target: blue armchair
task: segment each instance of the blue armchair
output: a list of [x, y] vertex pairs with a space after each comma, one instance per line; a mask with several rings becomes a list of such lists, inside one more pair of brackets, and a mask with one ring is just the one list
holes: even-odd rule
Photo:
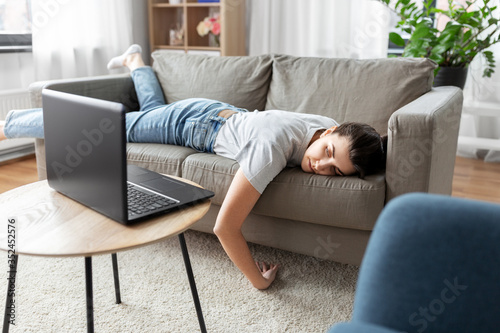
[[350, 323], [340, 323], [332, 327], [329, 332], [336, 333], [445, 332], [500, 332], [500, 205], [489, 203], [430, 194], [412, 193], [395, 198], [388, 204], [380, 215], [370, 240], [361, 266], [355, 298], [353, 317]]

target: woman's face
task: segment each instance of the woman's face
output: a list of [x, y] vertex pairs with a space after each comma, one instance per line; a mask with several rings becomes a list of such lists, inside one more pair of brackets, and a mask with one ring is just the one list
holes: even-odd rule
[[347, 176], [357, 173], [352, 163], [349, 158], [349, 140], [346, 138], [335, 133], [333, 128], [326, 131], [316, 140], [310, 144], [305, 153], [301, 163], [301, 167], [304, 172], [333, 176]]

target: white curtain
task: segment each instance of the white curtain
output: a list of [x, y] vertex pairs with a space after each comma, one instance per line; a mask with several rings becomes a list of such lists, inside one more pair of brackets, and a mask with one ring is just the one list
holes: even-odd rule
[[[498, 110], [498, 117], [480, 116], [464, 112], [461, 120], [460, 135], [471, 137], [487, 138], [500, 140], [500, 69], [496, 66], [495, 73], [489, 78], [483, 76], [485, 60], [483, 57], [476, 57], [470, 66], [466, 83], [464, 90], [464, 110], [466, 111], [467, 105], [472, 104], [480, 106], [483, 104]], [[500, 151], [487, 151], [476, 147], [464, 146], [458, 145], [458, 155], [473, 158], [483, 158], [487, 162], [500, 162]], [[500, 45], [494, 45], [489, 49], [494, 52], [497, 63], [500, 61]]]
[[248, 26], [248, 55], [258, 55], [268, 53], [277, 53], [300, 56], [337, 57], [364, 59], [386, 57], [388, 44], [388, 26], [390, 19], [390, 11], [377, 1], [367, 0], [247, 0]]
[[147, 27], [146, 18], [139, 17], [145, 13], [136, 6], [144, 5], [145, 1], [123, 0], [32, 0], [33, 32], [33, 48], [35, 75], [35, 80], [43, 80], [80, 77], [109, 74], [106, 65], [110, 58], [121, 53], [132, 43], [137, 42], [138, 36], [136, 29], [143, 33], [140, 27], [140, 23]]
[[[482, 76], [486, 62], [483, 56], [477, 56], [470, 65], [467, 80], [464, 89], [464, 105], [472, 104], [479, 105], [487, 105], [498, 111], [498, 117], [482, 116], [478, 116], [473, 114], [463, 113], [461, 122], [460, 135], [472, 137], [479, 137], [500, 140], [500, 68], [497, 63], [500, 63], [500, 44], [496, 44], [489, 48], [494, 54], [497, 65], [495, 72], [490, 78]], [[475, 158], [479, 157], [484, 159], [487, 162], [500, 162], [500, 151], [486, 150], [480, 149], [476, 147], [464, 146], [458, 146], [458, 154], [462, 156]], [[500, 0], [493, 0], [487, 5], [491, 7], [500, 6]], [[500, 18], [500, 12], [497, 8], [496, 13], [496, 18]]]

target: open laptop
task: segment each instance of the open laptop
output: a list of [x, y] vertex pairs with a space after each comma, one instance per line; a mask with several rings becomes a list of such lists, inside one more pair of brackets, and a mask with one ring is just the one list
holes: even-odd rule
[[49, 186], [61, 193], [114, 220], [124, 224], [130, 224], [158, 214], [167, 212], [182, 206], [195, 203], [212, 197], [215, 193], [136, 166], [126, 164], [126, 147], [125, 108], [122, 104], [45, 89], [42, 92], [47, 175]]

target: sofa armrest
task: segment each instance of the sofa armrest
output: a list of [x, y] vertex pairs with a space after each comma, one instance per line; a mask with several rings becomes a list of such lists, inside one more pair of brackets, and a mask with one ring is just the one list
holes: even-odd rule
[[453, 176], [456, 154], [459, 127], [463, 101], [463, 93], [459, 88], [449, 86], [434, 88], [429, 92], [398, 110], [389, 118], [386, 180], [387, 188], [386, 201], [404, 193], [413, 192], [424, 192], [442, 194], [451, 194]]
[[[33, 108], [42, 107], [42, 90], [46, 88], [69, 93], [111, 101], [122, 103], [128, 111], [139, 110], [139, 106], [133, 82], [129, 74], [122, 74], [118, 75], [110, 75], [59, 80], [41, 81], [31, 84], [29, 88], [31, 100], [31, 104]], [[46, 179], [45, 147], [43, 138], [35, 141], [38, 176], [40, 180]]]
[[30, 93], [32, 107], [37, 108], [42, 106], [42, 90], [46, 88], [63, 92], [90, 97], [111, 101], [122, 103], [128, 111], [134, 111], [139, 109], [139, 106], [133, 82], [129, 74], [120, 74], [118, 75], [110, 75], [69, 79], [42, 81], [36, 82], [30, 85], [29, 89]]

